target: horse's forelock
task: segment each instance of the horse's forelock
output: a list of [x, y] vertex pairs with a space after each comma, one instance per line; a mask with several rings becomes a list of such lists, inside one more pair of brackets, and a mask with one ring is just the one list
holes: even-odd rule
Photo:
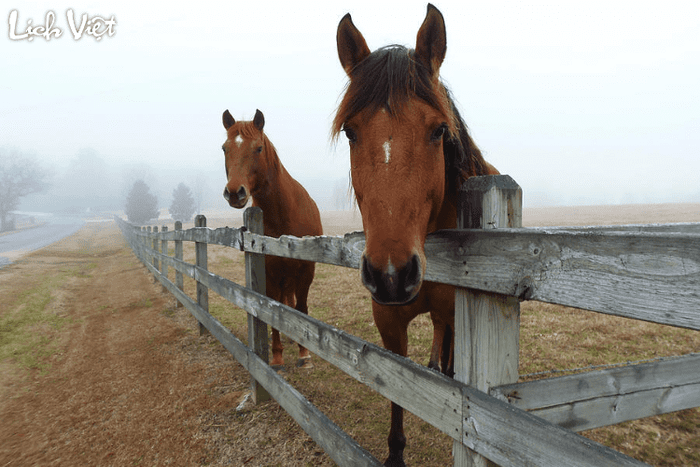
[[449, 99], [444, 88], [435, 77], [431, 75], [428, 69], [414, 59], [414, 51], [401, 46], [393, 45], [377, 49], [351, 71], [349, 82], [333, 123], [332, 136], [336, 139], [346, 121], [366, 109], [377, 111], [384, 108], [391, 116], [400, 116], [407, 102], [413, 97], [418, 97], [437, 110], [447, 116], [450, 132], [456, 134], [459, 125], [454, 117]]
[[401, 46], [394, 45], [377, 49], [351, 71], [345, 94], [340, 104], [333, 123], [332, 132], [333, 139], [337, 139], [346, 122], [365, 109], [376, 111], [383, 108], [392, 116], [400, 117], [405, 105], [413, 97], [417, 97], [446, 116], [449, 131], [446, 137], [445, 148], [446, 175], [449, 191], [455, 191], [467, 177], [475, 175], [482, 175], [486, 173], [486, 164], [480, 151], [469, 135], [467, 127], [463, 120], [449, 91], [426, 67], [414, 59], [414, 51]]
[[252, 121], [236, 121], [236, 123], [232, 126], [230, 131], [232, 131], [244, 138], [252, 139], [260, 136], [261, 131], [257, 129]]

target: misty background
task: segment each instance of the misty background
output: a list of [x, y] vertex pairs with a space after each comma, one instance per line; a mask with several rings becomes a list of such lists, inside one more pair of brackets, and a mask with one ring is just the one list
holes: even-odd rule
[[[51, 174], [45, 191], [23, 197], [19, 211], [120, 211], [134, 180], [144, 179], [164, 209], [170, 204], [175, 186], [184, 181], [204, 210], [229, 209], [221, 195], [225, 181], [221, 144], [226, 139], [220, 116], [228, 108], [236, 119], [251, 119], [257, 108], [265, 113], [265, 130], [290, 173], [304, 185], [322, 210], [349, 209], [349, 155], [344, 137], [335, 145], [329, 139], [331, 121], [347, 80], [337, 58], [335, 37], [338, 21], [349, 11], [372, 49], [394, 43], [412, 46], [426, 10], [426, 1], [283, 2], [230, 0], [190, 3], [16, 1], [0, 10], [5, 30], [0, 37], [0, 158], [10, 150], [33, 158]], [[692, 1], [482, 2], [434, 1], [445, 17], [449, 50], [441, 72], [486, 159], [521, 184], [525, 206], [685, 202], [700, 202], [700, 3]], [[66, 11], [115, 19], [114, 36], [73, 38], [66, 18]], [[12, 10], [18, 11], [17, 33], [44, 23], [47, 12], [54, 11], [61, 37], [10, 40], [8, 21]]]

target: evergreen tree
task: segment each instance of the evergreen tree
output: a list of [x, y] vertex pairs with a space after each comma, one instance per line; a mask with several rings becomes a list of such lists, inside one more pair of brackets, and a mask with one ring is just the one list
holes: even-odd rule
[[195, 211], [195, 200], [189, 188], [184, 183], [180, 183], [173, 192], [173, 200], [169, 209], [170, 214], [173, 220], [185, 222], [190, 221]]
[[136, 224], [142, 224], [151, 219], [158, 218], [159, 214], [157, 206], [157, 197], [151, 193], [147, 184], [142, 180], [137, 180], [127, 196], [125, 211], [129, 221]]

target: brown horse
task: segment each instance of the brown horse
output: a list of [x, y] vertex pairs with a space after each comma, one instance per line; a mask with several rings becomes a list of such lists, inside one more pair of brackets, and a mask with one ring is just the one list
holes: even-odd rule
[[[223, 123], [227, 133], [227, 138], [222, 147], [224, 152], [227, 181], [223, 195], [231, 207], [239, 209], [244, 207], [252, 196], [254, 206], [259, 206], [263, 211], [264, 232], [266, 236], [275, 237], [290, 235], [301, 237], [306, 235], [315, 236], [322, 235], [322, 226], [318, 207], [305, 189], [290, 175], [280, 161], [274, 147], [263, 131], [264, 117], [261, 111], [257, 109], [253, 121], [236, 122], [227, 109], [223, 114]], [[315, 263], [267, 255], [265, 259], [266, 273], [266, 292], [268, 296], [303, 313], [308, 314], [307, 296], [314, 277]], [[272, 344], [273, 358], [270, 366], [280, 369], [284, 366], [283, 351], [279, 331], [272, 329]], [[299, 359], [296, 366], [313, 368], [308, 350], [299, 344]]]
[[[402, 356], [407, 356], [408, 323], [420, 313], [430, 312], [434, 327], [434, 336], [429, 365], [451, 376], [453, 372], [454, 287], [423, 281], [426, 265], [424, 243], [427, 234], [439, 229], [456, 228], [456, 207], [459, 188], [466, 178], [476, 175], [497, 174], [497, 170], [486, 162], [471, 138], [449, 92], [439, 79], [439, 70], [446, 53], [446, 34], [443, 16], [434, 6], [428, 5], [426, 17], [418, 32], [414, 51], [397, 45], [371, 51], [348, 13], [340, 22], [337, 33], [337, 44], [340, 61], [350, 80], [334, 121], [333, 133], [336, 138], [342, 130], [349, 140], [352, 182], [362, 217], [366, 240], [361, 267], [361, 281], [372, 294], [373, 316], [385, 347]], [[403, 430], [403, 409], [393, 402], [387, 466], [404, 466], [403, 453], [406, 442]]]

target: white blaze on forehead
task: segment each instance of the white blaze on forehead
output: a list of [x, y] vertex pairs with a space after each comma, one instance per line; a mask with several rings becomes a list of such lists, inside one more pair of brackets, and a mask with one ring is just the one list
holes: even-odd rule
[[385, 163], [388, 164], [390, 160], [391, 156], [391, 144], [390, 140], [388, 140], [384, 142], [382, 146], [384, 150], [385, 158]]
[[234, 140], [237, 146], [240, 147], [242, 145], [243, 141], [243, 139], [240, 134], [236, 136]]

